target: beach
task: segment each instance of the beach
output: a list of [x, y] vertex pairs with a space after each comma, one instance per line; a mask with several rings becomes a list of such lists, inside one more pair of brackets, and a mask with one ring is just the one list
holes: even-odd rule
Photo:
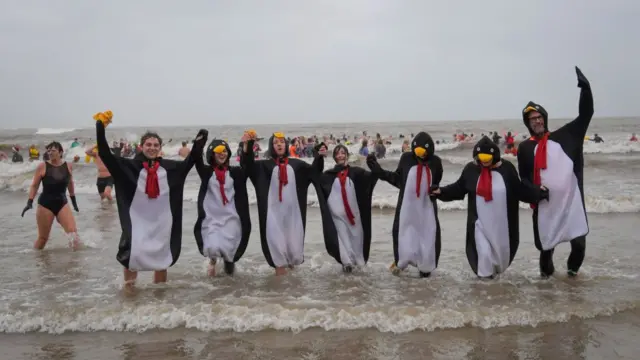
[[[384, 183], [377, 186], [374, 195], [372, 248], [368, 265], [347, 275], [326, 252], [315, 191], [309, 191], [304, 263], [285, 277], [276, 277], [261, 253], [254, 189], [249, 185], [253, 229], [248, 248], [232, 278], [221, 273], [213, 279], [206, 275], [207, 260], [199, 253], [193, 236], [199, 180], [194, 169], [186, 181], [181, 258], [170, 270], [167, 284], [151, 285], [151, 273], [141, 273], [134, 293], [122, 292], [122, 268], [115, 259], [121, 230], [115, 204], [100, 203], [95, 187], [95, 167], [91, 164], [78, 164], [74, 170], [80, 212], [75, 214], [84, 248], [72, 253], [60, 226], [55, 224], [48, 245], [42, 252], [31, 249], [36, 236], [35, 210], [20, 217], [35, 164], [0, 164], [0, 227], [4, 236], [0, 248], [2, 269], [0, 276], [0, 341], [3, 359], [635, 359], [640, 318], [640, 270], [637, 234], [640, 159], [634, 145], [624, 144], [624, 135], [634, 122], [622, 123], [609, 122], [600, 133], [609, 143], [585, 145], [585, 193], [590, 231], [587, 240], [587, 255], [578, 277], [572, 280], [565, 275], [569, 244], [560, 244], [555, 253], [556, 274], [549, 280], [539, 278], [538, 253], [533, 244], [531, 211], [524, 203], [520, 211], [520, 248], [509, 270], [493, 281], [478, 280], [469, 267], [465, 254], [466, 202], [439, 203], [442, 234], [442, 251], [438, 268], [429, 279], [420, 279], [415, 268], [394, 277], [388, 269], [393, 259], [391, 235], [397, 190]], [[444, 185], [457, 179], [473, 148], [462, 145], [439, 151], [445, 170]], [[54, 134], [31, 135], [17, 130], [0, 140], [4, 142], [25, 138], [38, 143], [51, 139], [69, 141], [77, 136], [90, 138], [90, 130], [75, 130]], [[180, 139], [196, 134], [196, 127], [187, 129], [160, 128], [165, 136]], [[140, 130], [109, 128], [109, 139]], [[212, 128], [209, 133], [242, 134], [241, 126], [224, 130]], [[418, 129], [419, 125], [397, 125], [397, 130], [407, 134]], [[380, 161], [386, 169], [395, 169], [397, 156]], [[497, 125], [478, 122], [473, 125], [480, 133]], [[434, 124], [434, 132], [445, 134], [449, 125]], [[304, 134], [321, 132], [321, 128], [305, 129]], [[284, 128], [293, 136], [300, 129]]]

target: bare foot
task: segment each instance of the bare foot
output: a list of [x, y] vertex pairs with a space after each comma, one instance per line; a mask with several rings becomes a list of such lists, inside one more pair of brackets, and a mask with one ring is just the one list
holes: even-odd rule
[[276, 272], [276, 276], [280, 276], [288, 274], [285, 267], [276, 267], [275, 272]]
[[215, 267], [216, 263], [215, 261], [211, 260], [208, 265], [208, 268], [207, 273], [209, 277], [213, 277], [216, 275], [216, 271]]
[[69, 240], [69, 247], [73, 250], [71, 251], [76, 251], [80, 249], [82, 244], [81, 245], [80, 239], [76, 236], [73, 237], [73, 238]]

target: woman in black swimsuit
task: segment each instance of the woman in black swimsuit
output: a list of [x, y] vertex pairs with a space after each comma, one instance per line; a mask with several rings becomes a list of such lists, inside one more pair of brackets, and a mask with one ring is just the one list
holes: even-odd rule
[[54, 218], [58, 221], [66, 233], [71, 237], [70, 242], [71, 247], [75, 250], [80, 244], [77, 232], [76, 224], [65, 194], [68, 189], [74, 211], [79, 212], [74, 193], [74, 187], [71, 165], [62, 160], [63, 149], [60, 143], [52, 141], [46, 148], [49, 155], [49, 160], [38, 165], [30, 189], [28, 202], [22, 213], [22, 216], [33, 207], [33, 200], [38, 191], [41, 181], [44, 189], [38, 199], [38, 206], [36, 212], [36, 217], [38, 229], [38, 237], [34, 245], [34, 249], [43, 249], [47, 243]]

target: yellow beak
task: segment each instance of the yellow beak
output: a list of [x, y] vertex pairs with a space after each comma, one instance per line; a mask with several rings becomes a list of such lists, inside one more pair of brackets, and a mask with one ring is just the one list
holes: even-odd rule
[[421, 158], [425, 156], [427, 154], [427, 150], [423, 147], [418, 147], [414, 149], [414, 154], [419, 157]]
[[481, 153], [477, 155], [477, 156], [480, 162], [485, 163], [489, 162], [493, 160], [493, 156], [494, 155]]
[[274, 132], [273, 135], [275, 138], [285, 138], [285, 137], [284, 133], [280, 132]]
[[524, 111], [525, 114], [531, 111], [538, 111], [537, 109], [531, 106], [528, 106]]
[[220, 145], [216, 146], [213, 150], [214, 153], [222, 153], [226, 151], [226, 147], [223, 145]]

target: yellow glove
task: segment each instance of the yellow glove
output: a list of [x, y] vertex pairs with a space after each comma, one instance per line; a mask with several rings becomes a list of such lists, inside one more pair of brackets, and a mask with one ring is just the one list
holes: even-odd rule
[[102, 122], [105, 127], [107, 127], [112, 121], [113, 115], [112, 111], [108, 110], [104, 112], [102, 112], [96, 113], [93, 117], [94, 120]]

